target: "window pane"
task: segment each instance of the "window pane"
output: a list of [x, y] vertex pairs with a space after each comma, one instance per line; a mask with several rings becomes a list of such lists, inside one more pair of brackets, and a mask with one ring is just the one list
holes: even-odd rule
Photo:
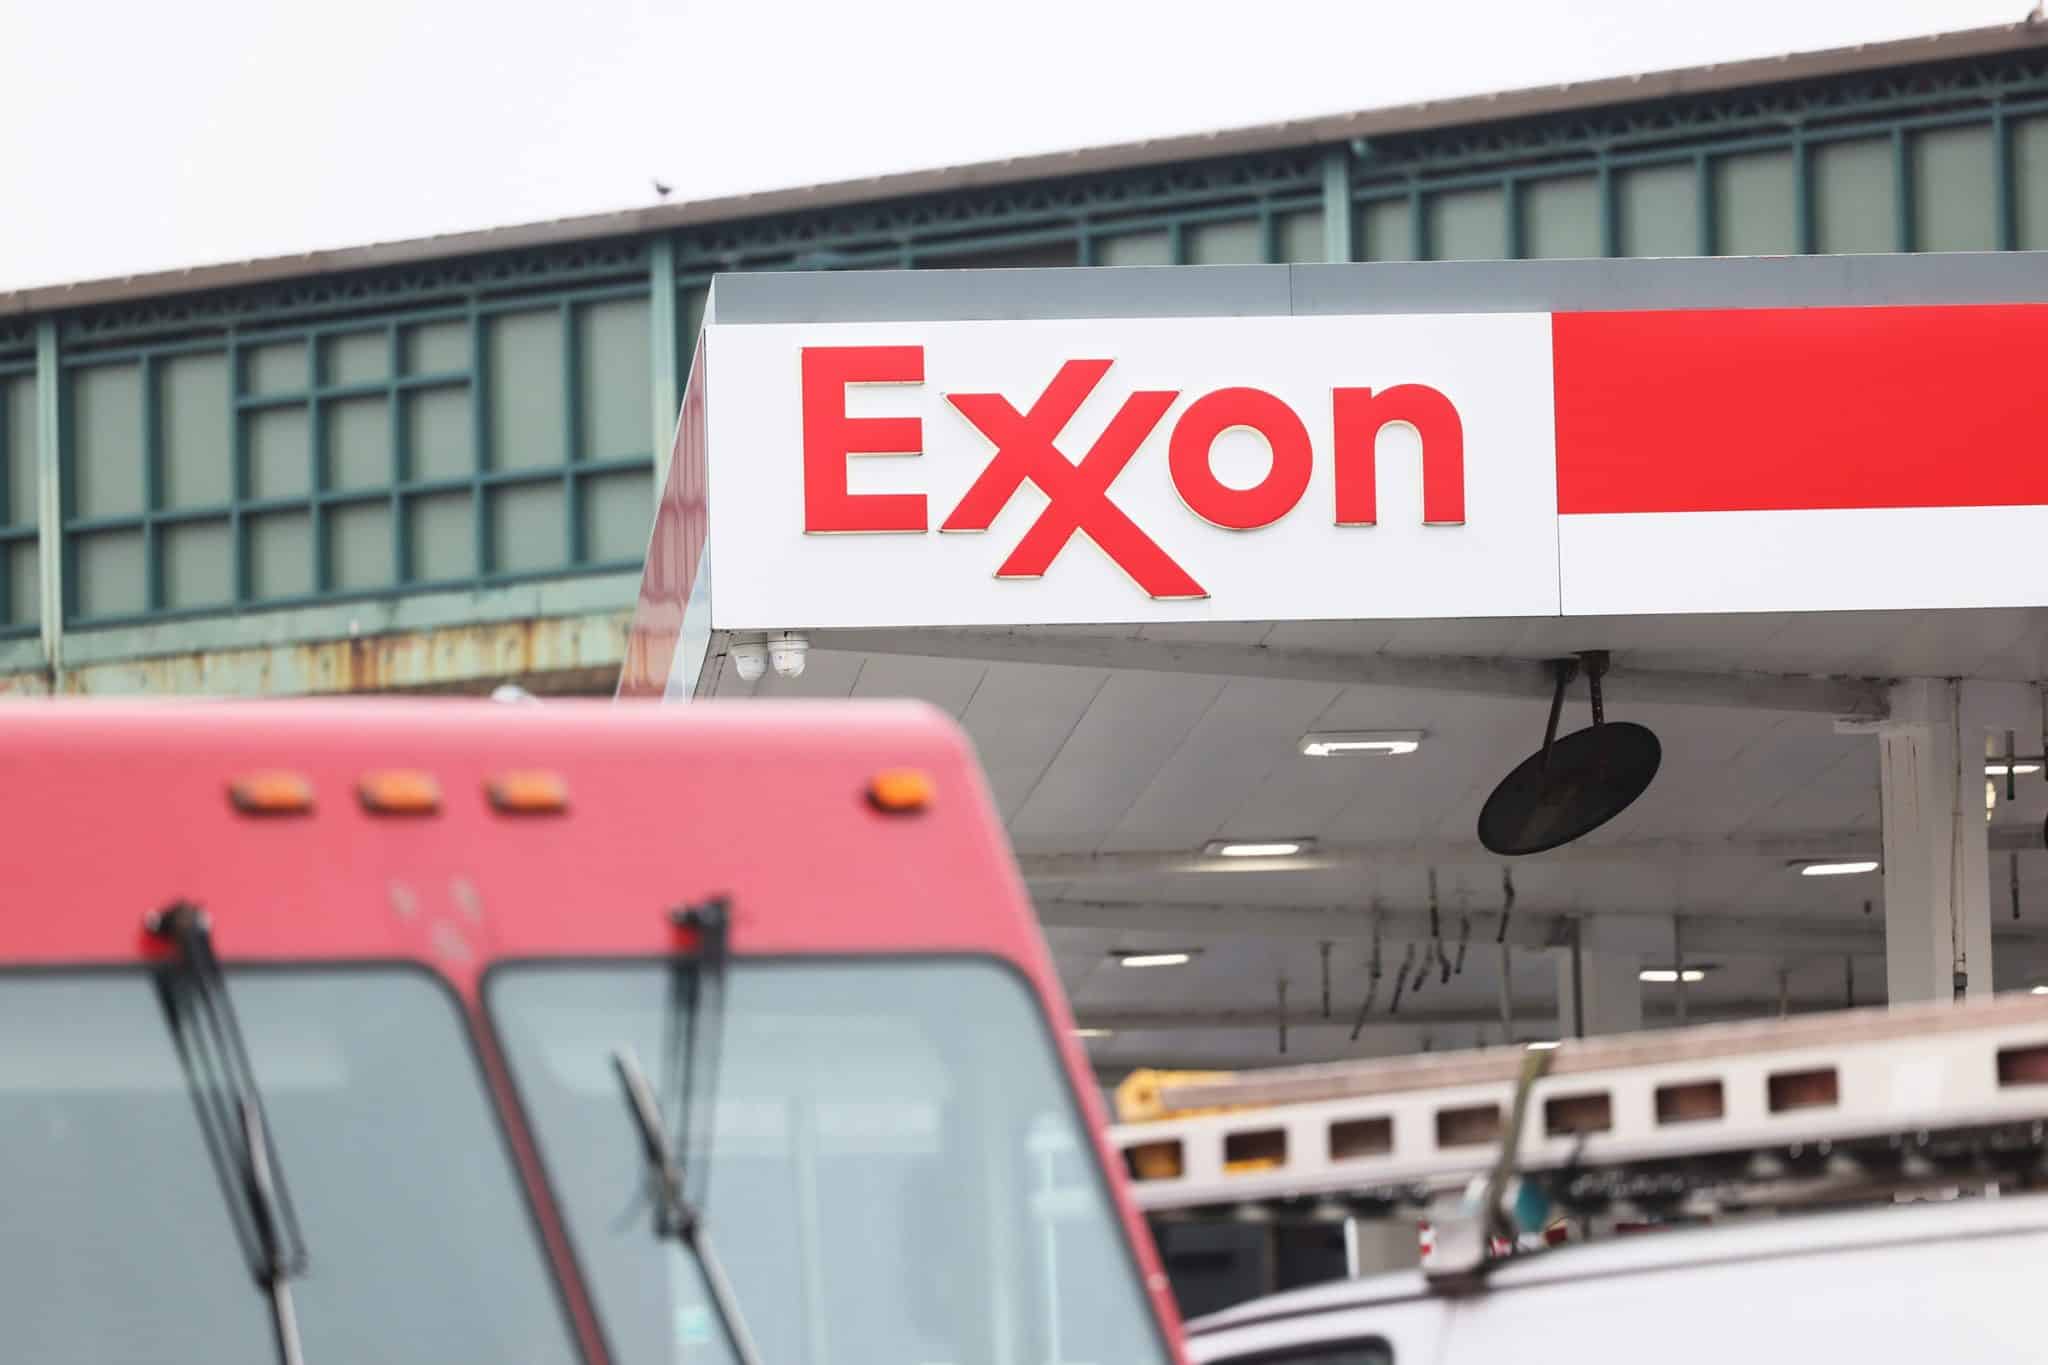
[[1255, 219], [1225, 222], [1192, 224], [1185, 229], [1184, 238], [1188, 262], [1195, 264], [1254, 264], [1264, 262], [1264, 253], [1260, 223]]
[[416, 497], [407, 503], [407, 528], [411, 553], [412, 578], [418, 581], [443, 582], [468, 580], [476, 577], [475, 534], [471, 494], [464, 492]]
[[163, 502], [166, 507], [220, 506], [232, 500], [231, 401], [225, 355], [200, 355], [168, 358], [157, 367], [158, 400], [161, 406]]
[[1619, 200], [1621, 253], [1627, 256], [1654, 257], [1698, 256], [1701, 250], [1699, 240], [1698, 178], [1691, 162], [1670, 165], [1638, 167], [1617, 172], [1614, 179]]
[[1893, 144], [1887, 137], [1820, 144], [1810, 152], [1817, 249], [1823, 252], [1887, 252], [1897, 250]]
[[1275, 223], [1276, 243], [1280, 261], [1290, 263], [1320, 262], [1326, 258], [1326, 244], [1322, 212], [1317, 209], [1280, 214]]
[[1095, 257], [1097, 264], [1105, 266], [1139, 266], [1166, 265], [1171, 263], [1171, 253], [1168, 235], [1162, 231], [1098, 238], [1095, 243]]
[[382, 397], [362, 397], [324, 402], [321, 411], [326, 430], [327, 488], [341, 490], [388, 486], [391, 481], [390, 425], [388, 400]]
[[[566, 1365], [575, 1358], [508, 1158], [453, 1004], [418, 971], [230, 972], [229, 977], [285, 1181], [306, 1240], [310, 1271], [292, 1283], [307, 1360], [417, 1365], [484, 1359], [515, 1365]], [[0, 1053], [0, 1168], [8, 1172], [7, 1237], [0, 1239], [0, 1318], [7, 1323], [9, 1359], [127, 1365], [178, 1360], [221, 1365], [276, 1365], [278, 1350], [265, 1297], [252, 1275], [154, 983], [141, 971], [0, 977], [0, 1030], [17, 1043]]]
[[653, 511], [652, 466], [646, 471], [632, 471], [586, 478], [583, 487], [584, 541], [589, 559], [598, 562], [640, 562], [646, 554]]
[[503, 572], [524, 572], [558, 568], [568, 562], [566, 514], [563, 503], [564, 489], [558, 481], [533, 485], [494, 488], [485, 493], [490, 512], [496, 571]]
[[587, 305], [577, 311], [581, 423], [579, 455], [586, 460], [648, 454], [651, 448], [652, 375], [649, 308], [646, 300], [630, 299]]
[[263, 600], [302, 596], [311, 592], [314, 586], [312, 546], [309, 515], [304, 512], [284, 512], [251, 517], [246, 523], [252, 596]]
[[491, 467], [501, 469], [549, 467], [566, 462], [565, 397], [563, 390], [563, 319], [558, 309], [493, 317], [486, 322]]
[[472, 433], [471, 398], [467, 388], [436, 388], [409, 391], [403, 395], [410, 480], [421, 481], [471, 477], [475, 471]]
[[229, 524], [223, 520], [166, 525], [160, 529], [160, 549], [164, 566], [164, 601], [166, 608], [175, 609], [227, 604], [233, 597], [232, 543]]
[[[990, 964], [878, 963], [819, 965], [739, 964], [727, 977], [715, 1103], [701, 1113], [711, 1136], [705, 1197], [716, 1243], [763, 1358], [789, 1365], [818, 1365], [820, 1338], [869, 1362], [1062, 1361], [1141, 1365], [1162, 1360], [1133, 1266], [1035, 1007], [1018, 979]], [[678, 1335], [704, 1323], [705, 1298], [684, 1252], [655, 1239], [644, 1200], [645, 1169], [609, 1057], [628, 1046], [651, 1068], [663, 1057], [670, 972], [654, 964], [616, 967], [503, 967], [487, 985], [488, 1000], [619, 1365], [671, 1365]]]
[[40, 567], [38, 546], [34, 540], [11, 543], [6, 549], [9, 564], [7, 618], [10, 623], [20, 625], [36, 624], [40, 621]]
[[1506, 241], [1503, 192], [1495, 188], [1443, 192], [1430, 196], [1426, 203], [1430, 234], [1431, 259], [1500, 259], [1506, 255]]
[[139, 366], [96, 366], [73, 372], [70, 384], [70, 418], [73, 424], [72, 440], [71, 503], [75, 516], [89, 518], [132, 515], [144, 510], [142, 400]]
[[322, 342], [324, 357], [324, 384], [334, 386], [383, 381], [389, 375], [389, 344], [385, 332], [378, 330], [328, 337]]
[[1524, 255], [1533, 258], [1593, 258], [1602, 255], [1599, 184], [1596, 176], [1584, 175], [1525, 183], [1520, 190]]
[[106, 618], [141, 613], [147, 606], [143, 533], [138, 529], [95, 533], [71, 537], [76, 584], [66, 586], [74, 593], [81, 618]]
[[333, 587], [339, 591], [357, 591], [390, 585], [393, 581], [394, 563], [392, 512], [387, 502], [375, 502], [334, 507], [327, 513]]
[[2015, 180], [2015, 200], [2017, 212], [2018, 247], [2029, 250], [2048, 249], [2048, 115], [2014, 123], [2011, 130]]
[[1722, 255], [1774, 255], [1795, 253], [1798, 249], [1795, 167], [1789, 150], [1721, 157], [1712, 162], [1715, 192], [1716, 253]]
[[1996, 247], [1993, 145], [1988, 125], [1924, 131], [1913, 136], [1909, 144], [1912, 167], [1916, 249], [1927, 251], [1987, 251]]
[[468, 372], [471, 364], [468, 326], [465, 321], [453, 320], [409, 326], [402, 333], [402, 349], [406, 373], [410, 375], [443, 374]]
[[1354, 245], [1360, 260], [1408, 260], [1413, 258], [1414, 241], [1410, 199], [1403, 197], [1369, 200], [1358, 206]]
[[310, 451], [307, 414], [303, 407], [264, 408], [244, 415], [249, 494], [256, 499], [303, 496], [309, 489]]
[[308, 350], [303, 340], [253, 346], [242, 351], [243, 384], [242, 393], [250, 395], [270, 395], [302, 392], [309, 387]]
[[14, 526], [35, 525], [38, 521], [38, 434], [35, 381], [31, 376], [0, 380], [0, 408], [4, 408], [4, 425], [0, 425], [0, 450], [4, 450], [6, 461], [4, 474], [7, 499], [7, 523]]

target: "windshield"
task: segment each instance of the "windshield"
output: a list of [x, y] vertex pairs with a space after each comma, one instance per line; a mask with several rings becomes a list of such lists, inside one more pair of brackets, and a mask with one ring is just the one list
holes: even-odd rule
[[[709, 1163], [702, 1211], [762, 1357], [782, 1365], [1048, 1365], [1165, 1361], [1131, 1256], [1033, 997], [1008, 968], [981, 961], [758, 963], [739, 958], [728, 970], [716, 1090], [705, 1113]], [[670, 966], [653, 964], [507, 966], [493, 970], [485, 993], [619, 1365], [729, 1360], [696, 1266], [682, 1246], [653, 1235], [646, 1165], [610, 1059], [629, 1047], [662, 1077]]]
[[[307, 1273], [292, 1283], [306, 1359], [317, 1364], [440, 1365], [477, 1359], [504, 1365], [569, 1365], [577, 1356], [454, 997], [421, 970], [397, 968], [227, 970], [226, 978], [309, 1252]], [[277, 1365], [279, 1349], [266, 1296], [253, 1278], [151, 973], [110, 971], [0, 973], [0, 1250], [0, 1316], [7, 1360], [120, 1364], [202, 1360], [211, 1365]]]

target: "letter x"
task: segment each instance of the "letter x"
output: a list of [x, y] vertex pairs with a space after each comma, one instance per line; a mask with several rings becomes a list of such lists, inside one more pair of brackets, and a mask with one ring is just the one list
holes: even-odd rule
[[1133, 392], [1078, 464], [1069, 461], [1053, 442], [1112, 365], [1107, 360], [1074, 360], [1066, 362], [1030, 411], [1021, 415], [1008, 400], [997, 394], [948, 394], [948, 401], [997, 448], [992, 459], [940, 528], [945, 531], [985, 531], [1027, 478], [1047, 494], [1048, 505], [996, 572], [1002, 578], [1039, 578], [1077, 530], [1083, 532], [1154, 599], [1204, 599], [1208, 593], [1106, 496], [1109, 488], [1178, 396], [1178, 391]]

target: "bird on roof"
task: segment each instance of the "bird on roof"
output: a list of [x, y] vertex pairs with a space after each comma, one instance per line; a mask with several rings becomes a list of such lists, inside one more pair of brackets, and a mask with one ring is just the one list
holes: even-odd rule
[[672, 186], [656, 178], [651, 181], [653, 188], [659, 197], [666, 198], [672, 193]]

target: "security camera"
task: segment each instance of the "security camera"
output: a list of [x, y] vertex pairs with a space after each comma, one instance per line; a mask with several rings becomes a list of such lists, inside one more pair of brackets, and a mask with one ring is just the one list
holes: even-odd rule
[[771, 638], [768, 644], [768, 656], [771, 665], [778, 676], [789, 678], [800, 676], [804, 670], [808, 644], [807, 638], [800, 634], [789, 632], [781, 632]]
[[730, 648], [730, 657], [739, 680], [750, 682], [760, 679], [766, 671], [768, 663], [767, 649], [761, 641], [756, 640], [732, 644]]

